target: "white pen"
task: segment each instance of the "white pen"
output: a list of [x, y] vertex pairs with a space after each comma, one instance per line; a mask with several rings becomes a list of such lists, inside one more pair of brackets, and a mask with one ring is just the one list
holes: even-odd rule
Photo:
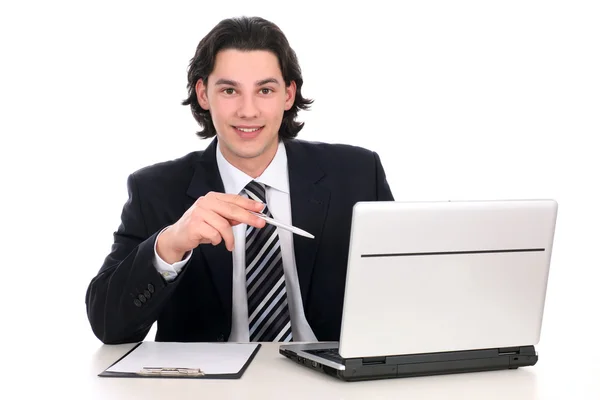
[[251, 211], [248, 211], [251, 213], [266, 221], [266, 222], [270, 224], [292, 232], [305, 237], [309, 238], [314, 239], [313, 235], [303, 230], [293, 226], [282, 223], [267, 216], [265, 214]]

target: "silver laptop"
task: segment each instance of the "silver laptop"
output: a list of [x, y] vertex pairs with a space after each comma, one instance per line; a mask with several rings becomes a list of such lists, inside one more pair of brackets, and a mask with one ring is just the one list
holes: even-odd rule
[[539, 357], [534, 346], [539, 343], [558, 204], [553, 200], [509, 200], [505, 201], [411, 202], [360, 202], [355, 205], [353, 212], [340, 342], [294, 343], [280, 345], [280, 353], [298, 363], [344, 380], [360, 380], [507, 369], [535, 365]]

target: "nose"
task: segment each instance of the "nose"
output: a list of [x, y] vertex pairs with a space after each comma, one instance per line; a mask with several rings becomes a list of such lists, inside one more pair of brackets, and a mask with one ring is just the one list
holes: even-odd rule
[[237, 117], [242, 118], [249, 119], [258, 117], [260, 113], [258, 108], [256, 105], [254, 96], [251, 94], [246, 94], [240, 97], [240, 103], [237, 112]]

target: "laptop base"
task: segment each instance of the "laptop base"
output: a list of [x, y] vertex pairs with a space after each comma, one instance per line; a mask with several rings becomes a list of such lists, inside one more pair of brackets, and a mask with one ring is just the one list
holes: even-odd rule
[[331, 352], [331, 349], [323, 349], [295, 351], [291, 345], [280, 346], [280, 354], [306, 367], [310, 368], [345, 381], [354, 381], [412, 377], [449, 374], [514, 369], [521, 367], [536, 365], [538, 358], [534, 346], [526, 346], [509, 348], [476, 350], [436, 353], [345, 359], [329, 355], [326, 359], [327, 351]]

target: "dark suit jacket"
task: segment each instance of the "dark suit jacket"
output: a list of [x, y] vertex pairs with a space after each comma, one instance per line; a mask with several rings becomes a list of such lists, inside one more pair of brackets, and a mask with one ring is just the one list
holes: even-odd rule
[[[225, 192], [216, 161], [216, 139], [203, 151], [197, 151], [178, 159], [149, 166], [129, 175], [127, 182], [129, 197], [122, 210], [121, 223], [114, 235], [114, 244], [98, 273], [90, 282], [86, 295], [87, 314], [94, 334], [104, 343], [113, 344], [144, 340], [153, 323], [157, 321], [156, 341], [226, 341], [231, 331], [232, 305], [232, 254], [225, 249], [224, 242], [217, 246], [201, 245], [195, 249], [189, 262], [173, 282], [167, 283], [152, 265], [156, 235], [165, 227], [176, 222], [197, 199], [210, 191]], [[292, 140], [285, 140], [288, 162], [292, 219], [294, 225], [314, 234], [315, 240], [293, 235], [298, 275], [305, 315], [319, 341], [339, 340], [349, 243], [352, 208], [357, 201], [394, 200], [377, 153], [357, 147]]]

